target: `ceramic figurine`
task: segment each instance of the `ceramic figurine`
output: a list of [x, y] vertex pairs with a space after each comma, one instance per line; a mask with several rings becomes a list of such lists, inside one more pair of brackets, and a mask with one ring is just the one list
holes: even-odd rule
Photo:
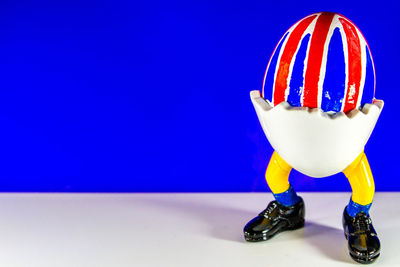
[[300, 20], [289, 29], [280, 40], [271, 57], [265, 74], [262, 93], [257, 90], [250, 93], [251, 99], [264, 132], [274, 151], [266, 171], [266, 180], [275, 198], [262, 212], [245, 226], [244, 233], [246, 241], [255, 242], [269, 239], [279, 232], [300, 228], [304, 226], [305, 209], [303, 200], [296, 193], [288, 181], [289, 175], [292, 168], [311, 177], [325, 177], [341, 172], [348, 178], [352, 189], [352, 196], [343, 213], [343, 225], [350, 255], [356, 262], [369, 263], [377, 259], [380, 254], [380, 242], [372, 224], [369, 211], [374, 195], [374, 181], [364, 149], [383, 107], [383, 101], [375, 99], [375, 70], [369, 46], [359, 29], [347, 18], [339, 14], [327, 12], [323, 12], [310, 15]]

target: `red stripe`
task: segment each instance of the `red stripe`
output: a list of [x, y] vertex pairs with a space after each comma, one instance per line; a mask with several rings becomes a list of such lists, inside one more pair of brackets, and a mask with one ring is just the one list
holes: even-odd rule
[[300, 22], [292, 32], [287, 42], [281, 57], [275, 83], [274, 100], [273, 99], [274, 105], [277, 105], [285, 100], [285, 91], [287, 87], [287, 80], [289, 73], [290, 64], [300, 42], [302, 36], [304, 32], [317, 15], [315, 15], [304, 19]]
[[355, 26], [350, 22], [342, 18], [338, 18], [343, 26], [347, 41], [348, 53], [348, 79], [347, 90], [343, 112], [347, 112], [355, 108], [358, 100], [360, 86], [362, 66], [361, 57], [361, 47], [359, 38]]
[[313, 34], [311, 40], [307, 64], [307, 68], [305, 76], [304, 94], [303, 105], [307, 107], [314, 108], [318, 107], [318, 84], [320, 76], [320, 71], [322, 62], [324, 47], [327, 35], [332, 21], [335, 13], [324, 12], [318, 17]]

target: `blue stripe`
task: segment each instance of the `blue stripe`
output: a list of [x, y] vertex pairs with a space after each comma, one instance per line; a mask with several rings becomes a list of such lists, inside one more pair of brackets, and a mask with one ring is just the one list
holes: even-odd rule
[[373, 65], [370, 53], [370, 52], [367, 45], [366, 48], [366, 74], [364, 88], [362, 97], [361, 102], [361, 108], [366, 103], [372, 103], [374, 96], [374, 83], [375, 77], [373, 69]]
[[302, 41], [299, 49], [297, 53], [293, 67], [289, 88], [290, 88], [287, 100], [288, 103], [293, 106], [301, 106], [301, 96], [303, 91], [304, 83], [304, 63], [306, 56], [308, 43], [310, 38], [310, 34], [307, 34]]
[[321, 109], [325, 112], [331, 111], [338, 112], [340, 111], [344, 100], [345, 94], [345, 83], [346, 79], [345, 64], [345, 58], [343, 45], [341, 36], [339, 28], [336, 28], [330, 40], [327, 58], [325, 77], [323, 84], [323, 87], [321, 103]]
[[284, 42], [289, 32], [287, 32], [284, 36], [281, 41], [278, 45], [272, 57], [268, 68], [264, 86], [263, 90], [264, 92], [264, 98], [267, 99], [272, 102], [272, 98], [274, 81], [275, 71], [278, 58], [282, 45]]

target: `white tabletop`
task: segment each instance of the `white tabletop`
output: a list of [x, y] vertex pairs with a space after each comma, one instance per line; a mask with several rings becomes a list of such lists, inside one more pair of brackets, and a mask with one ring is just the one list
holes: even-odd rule
[[[198, 194], [33, 194], [0, 194], [0, 266], [69, 266], [114, 266], [163, 266], [230, 266], [356, 266], [348, 255], [346, 242], [341, 225], [342, 212], [350, 197], [350, 193], [300, 193], [306, 204], [306, 228], [283, 233], [266, 242], [256, 243], [246, 243], [242, 236], [242, 230], [247, 221], [263, 210], [272, 197], [270, 193]], [[377, 193], [371, 211], [372, 218], [381, 240], [382, 246], [381, 256], [373, 266], [400, 266], [400, 193]]]

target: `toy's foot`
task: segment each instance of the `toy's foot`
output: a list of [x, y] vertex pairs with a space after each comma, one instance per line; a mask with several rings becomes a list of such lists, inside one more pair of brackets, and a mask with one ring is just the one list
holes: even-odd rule
[[380, 253], [380, 242], [369, 215], [362, 213], [358, 213], [354, 218], [350, 216], [347, 212], [346, 206], [343, 215], [343, 224], [345, 236], [348, 242], [349, 253], [353, 260], [363, 264], [368, 264], [373, 262], [379, 257]]
[[298, 229], [304, 227], [304, 223], [305, 209], [303, 199], [302, 201], [301, 197], [299, 202], [292, 206], [287, 207], [280, 204], [276, 201], [270, 202], [266, 209], [263, 211], [256, 217], [249, 222], [247, 224], [244, 228], [244, 234], [245, 240], [251, 242], [255, 242], [267, 240], [279, 233], [283, 231], [289, 230], [293, 230]]

